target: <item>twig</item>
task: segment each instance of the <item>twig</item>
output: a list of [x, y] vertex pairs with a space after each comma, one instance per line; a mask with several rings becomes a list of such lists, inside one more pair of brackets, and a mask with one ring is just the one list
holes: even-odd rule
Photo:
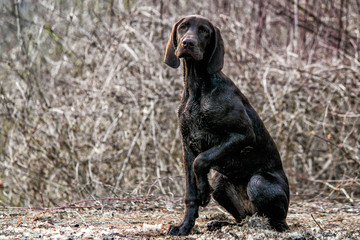
[[324, 184], [330, 188], [334, 190], [341, 191], [350, 202], [353, 203], [354, 201], [346, 191], [344, 188], [341, 188], [335, 187], [330, 184], [326, 182]]
[[75, 214], [77, 214], [81, 220], [84, 225], [88, 226], [88, 225], [85, 220], [80, 214], [78, 211], [75, 211]]
[[311, 216], [314, 221], [321, 230], [323, 231], [323, 229], [320, 225], [315, 219], [312, 213]]
[[273, 99], [272, 99], [271, 95], [268, 90], [267, 83], [267, 76], [269, 72], [269, 68], [268, 66], [265, 70], [264, 75], [263, 73], [262, 83], [261, 81], [264, 91], [264, 93], [267, 98], [269, 102], [270, 107], [274, 115], [276, 115], [276, 112]]

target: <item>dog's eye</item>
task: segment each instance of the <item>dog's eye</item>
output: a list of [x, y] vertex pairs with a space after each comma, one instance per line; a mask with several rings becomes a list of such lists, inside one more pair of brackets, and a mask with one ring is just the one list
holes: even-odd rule
[[204, 27], [199, 27], [199, 31], [198, 29], [199, 33], [203, 34], [207, 34], [209, 31]]
[[185, 30], [188, 26], [188, 24], [186, 23], [184, 23], [179, 26], [179, 30]]

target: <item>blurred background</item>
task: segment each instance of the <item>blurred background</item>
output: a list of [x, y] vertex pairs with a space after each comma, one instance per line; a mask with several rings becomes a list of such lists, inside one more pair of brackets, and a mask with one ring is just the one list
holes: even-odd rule
[[183, 84], [182, 69], [171, 69], [163, 63], [164, 50], [173, 24], [183, 16], [193, 14], [204, 15], [220, 28], [226, 49], [223, 72], [233, 80], [250, 101], [261, 117], [277, 144], [289, 179], [293, 196], [335, 198], [341, 201], [351, 202], [360, 196], [360, 132], [360, 0], [259, 0], [241, 1], [219, 0], [200, 1], [192, 0], [75, 0], [1, 0], [0, 5], [0, 207], [50, 207], [84, 199], [151, 195], [171, 199], [182, 196], [184, 191], [181, 144], [176, 115]]

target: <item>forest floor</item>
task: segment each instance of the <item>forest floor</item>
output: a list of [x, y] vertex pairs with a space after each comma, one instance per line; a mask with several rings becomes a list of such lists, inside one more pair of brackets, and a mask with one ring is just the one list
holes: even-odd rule
[[240, 224], [224, 226], [219, 230], [213, 231], [207, 230], [207, 223], [216, 220], [234, 222], [231, 216], [226, 213], [212, 201], [208, 207], [201, 210], [192, 234], [182, 237], [166, 236], [170, 224], [178, 224], [183, 218], [183, 205], [181, 199], [174, 203], [166, 202], [158, 198], [153, 199], [142, 199], [138, 200], [130, 199], [119, 201], [114, 200], [98, 203], [89, 201], [56, 208], [38, 209], [0, 208], [0, 239], [195, 239], [293, 239], [360, 239], [360, 200], [352, 204], [339, 202], [334, 200], [318, 199], [305, 199], [293, 198], [291, 202], [287, 220], [290, 229], [282, 234], [270, 229], [267, 220], [261, 217], [253, 216], [246, 219]]

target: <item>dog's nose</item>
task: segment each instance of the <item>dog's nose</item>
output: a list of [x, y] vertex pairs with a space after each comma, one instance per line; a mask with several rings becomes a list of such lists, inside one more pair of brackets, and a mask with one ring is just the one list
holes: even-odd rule
[[195, 39], [191, 38], [187, 38], [183, 39], [182, 43], [183, 47], [194, 47], [197, 41]]

